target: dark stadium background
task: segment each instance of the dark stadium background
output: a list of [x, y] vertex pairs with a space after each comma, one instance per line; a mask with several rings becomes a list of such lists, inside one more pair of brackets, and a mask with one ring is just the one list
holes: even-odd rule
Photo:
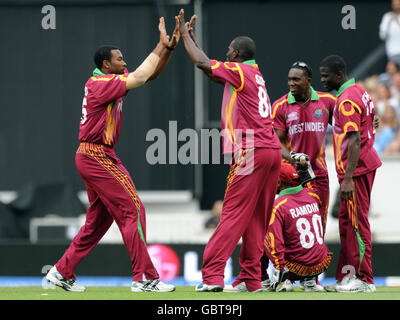
[[[120, 48], [131, 71], [145, 58], [158, 41], [158, 15], [166, 17], [168, 33], [172, 33], [174, 17], [183, 6], [187, 20], [193, 14], [193, 3], [183, 1], [63, 0], [15, 0], [0, 2], [0, 34], [1, 44], [0, 57], [2, 73], [0, 80], [1, 114], [0, 137], [0, 190], [24, 190], [40, 185], [62, 182], [67, 184], [75, 191], [84, 190], [84, 185], [75, 168], [74, 158], [78, 143], [78, 134], [84, 85], [94, 68], [92, 57], [96, 48], [104, 44], [113, 44]], [[248, 35], [255, 40], [257, 47], [256, 59], [264, 76], [271, 102], [287, 92], [287, 70], [295, 60], [307, 61], [314, 71], [313, 87], [322, 90], [319, 80], [319, 62], [325, 56], [335, 53], [344, 57], [351, 71], [372, 51], [382, 43], [378, 36], [378, 27], [383, 14], [390, 10], [390, 1], [365, 1], [213, 1], [203, 0], [203, 48], [210, 58], [224, 60], [228, 45], [235, 36]], [[146, 160], [146, 149], [151, 143], [146, 141], [146, 134], [150, 129], [159, 128], [168, 133], [168, 121], [178, 121], [178, 130], [195, 127], [194, 96], [194, 68], [180, 42], [164, 72], [157, 80], [130, 93], [125, 100], [123, 108], [123, 127], [116, 149], [118, 155], [130, 172], [138, 190], [190, 190], [200, 202], [202, 209], [209, 209], [214, 201], [223, 197], [228, 169], [227, 165], [202, 165], [200, 186], [195, 187], [196, 165], [149, 165]], [[223, 88], [204, 79], [204, 117], [203, 128], [218, 128]], [[1, 260], [15, 261], [31, 250], [27, 243], [15, 248], [6, 243], [0, 247]], [[41, 26], [41, 6], [48, 4], [56, 6], [56, 30], [43, 30]], [[356, 7], [356, 30], [344, 30], [341, 26], [343, 15], [340, 8], [349, 3]], [[101, 260], [104, 254], [116, 261], [125, 248], [121, 247], [116, 251], [104, 247], [93, 254]], [[53, 262], [67, 247], [63, 244], [58, 247], [48, 246], [47, 255]], [[386, 60], [382, 58], [365, 71], [365, 75], [383, 72]], [[17, 264], [3, 264], [0, 274], [9, 275], [13, 269], [17, 275], [26, 271], [11, 268]], [[82, 263], [83, 270], [91, 270], [98, 260], [94, 259]], [[383, 256], [389, 257], [394, 247], [379, 248]], [[37, 252], [46, 252], [42, 247], [36, 247]], [[39, 262], [30, 270], [38, 270]]]

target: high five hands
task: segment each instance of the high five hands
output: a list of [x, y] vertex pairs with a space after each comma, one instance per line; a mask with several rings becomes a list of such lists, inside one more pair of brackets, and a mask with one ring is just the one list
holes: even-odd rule
[[159, 17], [159, 24], [158, 28], [160, 33], [160, 43], [165, 47], [170, 49], [174, 49], [178, 45], [181, 35], [187, 32], [189, 35], [196, 44], [194, 30], [195, 25], [195, 21], [198, 17], [194, 14], [189, 21], [185, 22], [184, 17], [184, 9], [180, 9], [179, 14], [175, 18], [175, 27], [171, 39], [169, 35], [167, 35], [164, 17]]
[[[160, 43], [165, 47], [170, 48], [168, 49], [173, 49], [178, 45], [180, 37], [179, 27], [180, 25], [180, 19], [181, 11], [178, 16], [175, 16], [175, 22], [176, 22], [174, 30], [171, 38], [171, 40], [169, 35], [167, 35], [164, 17], [160, 17], [159, 20], [159, 24], [158, 28], [160, 33]], [[182, 13], [183, 15], [183, 9], [182, 11], [181, 9]]]

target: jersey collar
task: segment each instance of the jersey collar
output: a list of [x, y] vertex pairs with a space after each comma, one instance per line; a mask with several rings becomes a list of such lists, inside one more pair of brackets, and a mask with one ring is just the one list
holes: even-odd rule
[[247, 60], [242, 62], [243, 64], [252, 65], [256, 65], [256, 61], [253, 59], [251, 60]]
[[[317, 93], [313, 88], [312, 86], [310, 87], [311, 91], [311, 101], [315, 101], [319, 100], [319, 97]], [[291, 92], [289, 92], [288, 95], [288, 102], [289, 104], [293, 104], [296, 103], [295, 97], [293, 96]]]
[[93, 72], [93, 76], [98, 76], [102, 75], [100, 76], [104, 76], [107, 75], [103, 73], [99, 68], [95, 68]]
[[341, 85], [341, 86], [338, 91], [336, 96], [339, 97], [346, 89], [355, 84], [355, 80], [356, 79], [352, 78], [350, 79]]
[[280, 196], [293, 194], [298, 193], [303, 190], [302, 184], [298, 186], [289, 188], [287, 188], [281, 191], [278, 195]]

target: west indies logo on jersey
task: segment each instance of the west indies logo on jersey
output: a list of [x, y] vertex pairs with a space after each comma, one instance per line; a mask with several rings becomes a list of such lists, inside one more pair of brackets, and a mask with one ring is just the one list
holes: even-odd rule
[[298, 120], [298, 116], [297, 112], [293, 112], [289, 114], [287, 120], [290, 121], [294, 121]]
[[322, 110], [320, 109], [316, 109], [315, 113], [315, 117], [318, 118], [318, 119], [322, 117]]

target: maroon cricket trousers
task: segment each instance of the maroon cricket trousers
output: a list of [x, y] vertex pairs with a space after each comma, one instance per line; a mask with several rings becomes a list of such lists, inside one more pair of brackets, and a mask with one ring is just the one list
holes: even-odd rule
[[309, 182], [310, 186], [309, 187], [314, 190], [320, 199], [322, 207], [324, 210], [322, 218], [323, 234], [324, 235], [325, 235], [327, 220], [327, 216], [329, 205], [329, 177], [327, 176], [320, 176], [322, 177], [317, 177], [312, 180]]
[[355, 185], [355, 196], [353, 200], [340, 202], [339, 219], [339, 228], [341, 247], [338, 264], [336, 272], [336, 280], [342, 280], [348, 273], [353, 274], [370, 285], [374, 283], [372, 269], [372, 250], [370, 224], [369, 225], [368, 216], [370, 205], [370, 198], [376, 171], [375, 170], [364, 175], [353, 177]]
[[98, 243], [110, 227], [113, 221], [115, 221], [122, 235], [123, 240], [131, 258], [133, 281], [141, 281], [145, 279], [159, 278], [146, 247], [146, 232], [145, 209], [137, 194], [135, 187], [128, 172], [116, 155], [113, 149], [104, 145], [89, 143], [81, 143], [77, 151], [75, 160], [77, 168], [86, 185], [90, 206], [87, 211], [85, 224], [81, 228], [69, 247], [56, 265], [57, 270], [67, 279], [74, 277], [74, 269]]
[[203, 256], [202, 276], [204, 284], [224, 286], [224, 272], [227, 260], [228, 260], [242, 237], [242, 242], [239, 260], [241, 271], [232, 286], [244, 281], [249, 291], [253, 291], [261, 288], [261, 277], [260, 272], [261, 264], [260, 259], [264, 251], [264, 243], [265, 229], [270, 217], [276, 193], [281, 161], [281, 149], [256, 148], [252, 150], [244, 150], [235, 155], [235, 159], [231, 166], [230, 172], [228, 176], [221, 219], [206, 247]]

